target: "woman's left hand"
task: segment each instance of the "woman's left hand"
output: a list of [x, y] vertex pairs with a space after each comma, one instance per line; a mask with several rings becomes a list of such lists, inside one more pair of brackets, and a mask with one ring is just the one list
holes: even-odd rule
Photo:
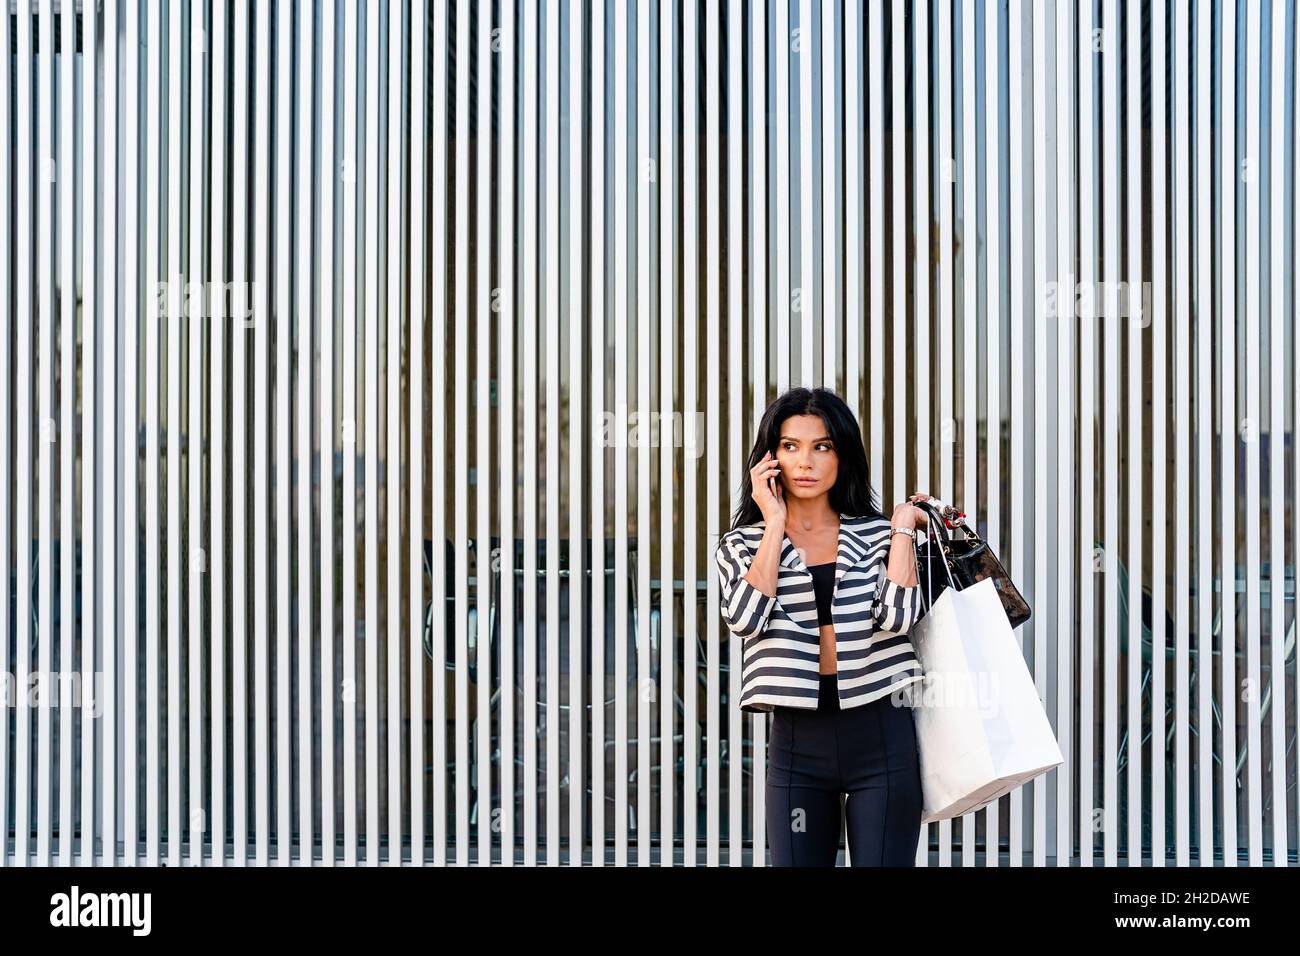
[[[929, 508], [935, 510], [942, 518], [945, 525], [949, 528], [955, 528], [964, 524], [965, 514], [938, 498], [924, 493], [916, 493], [909, 497], [909, 502], [923, 501], [928, 503]], [[928, 524], [928, 512], [918, 508], [922, 515], [922, 521]]]
[[922, 494], [917, 494], [910, 497], [908, 501], [900, 503], [894, 508], [893, 523], [895, 527], [905, 527], [926, 528], [928, 524], [928, 516], [925, 510], [911, 503], [918, 500], [926, 500], [930, 496]]

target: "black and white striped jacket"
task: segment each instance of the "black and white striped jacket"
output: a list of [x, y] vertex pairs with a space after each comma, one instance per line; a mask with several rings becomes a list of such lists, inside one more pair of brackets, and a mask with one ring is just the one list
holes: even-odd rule
[[[721, 588], [721, 614], [729, 629], [743, 640], [741, 710], [753, 713], [770, 712], [777, 706], [816, 709], [819, 690], [820, 633], [812, 574], [790, 539], [785, 536], [778, 572], [777, 594], [769, 597], [744, 579], [764, 533], [765, 521], [735, 528], [722, 535], [715, 553]], [[919, 586], [903, 587], [885, 575], [892, 529], [890, 519], [841, 515], [832, 607], [840, 709], [864, 705], [922, 678], [923, 672], [908, 635], [919, 615]]]

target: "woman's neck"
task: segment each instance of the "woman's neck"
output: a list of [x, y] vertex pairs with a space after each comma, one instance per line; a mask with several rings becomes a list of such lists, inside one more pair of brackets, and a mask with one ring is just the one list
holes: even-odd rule
[[787, 529], [793, 528], [797, 534], [811, 532], [824, 528], [837, 526], [839, 522], [839, 515], [830, 505], [827, 496], [823, 495], [813, 499], [787, 498]]

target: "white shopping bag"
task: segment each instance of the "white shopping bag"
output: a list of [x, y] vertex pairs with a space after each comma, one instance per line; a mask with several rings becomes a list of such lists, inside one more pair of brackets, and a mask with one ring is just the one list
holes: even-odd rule
[[912, 626], [911, 638], [925, 677], [909, 687], [917, 733], [923, 793], [923, 823], [955, 817], [977, 809], [1063, 762], [1063, 756], [991, 578], [961, 590], [946, 587], [921, 619]]

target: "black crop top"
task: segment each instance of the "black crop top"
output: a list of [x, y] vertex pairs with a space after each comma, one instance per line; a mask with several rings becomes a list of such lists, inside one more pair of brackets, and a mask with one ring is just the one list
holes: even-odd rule
[[812, 573], [815, 595], [818, 612], [818, 624], [834, 624], [831, 610], [837, 562], [832, 561], [822, 564], [809, 566], [808, 570]]

